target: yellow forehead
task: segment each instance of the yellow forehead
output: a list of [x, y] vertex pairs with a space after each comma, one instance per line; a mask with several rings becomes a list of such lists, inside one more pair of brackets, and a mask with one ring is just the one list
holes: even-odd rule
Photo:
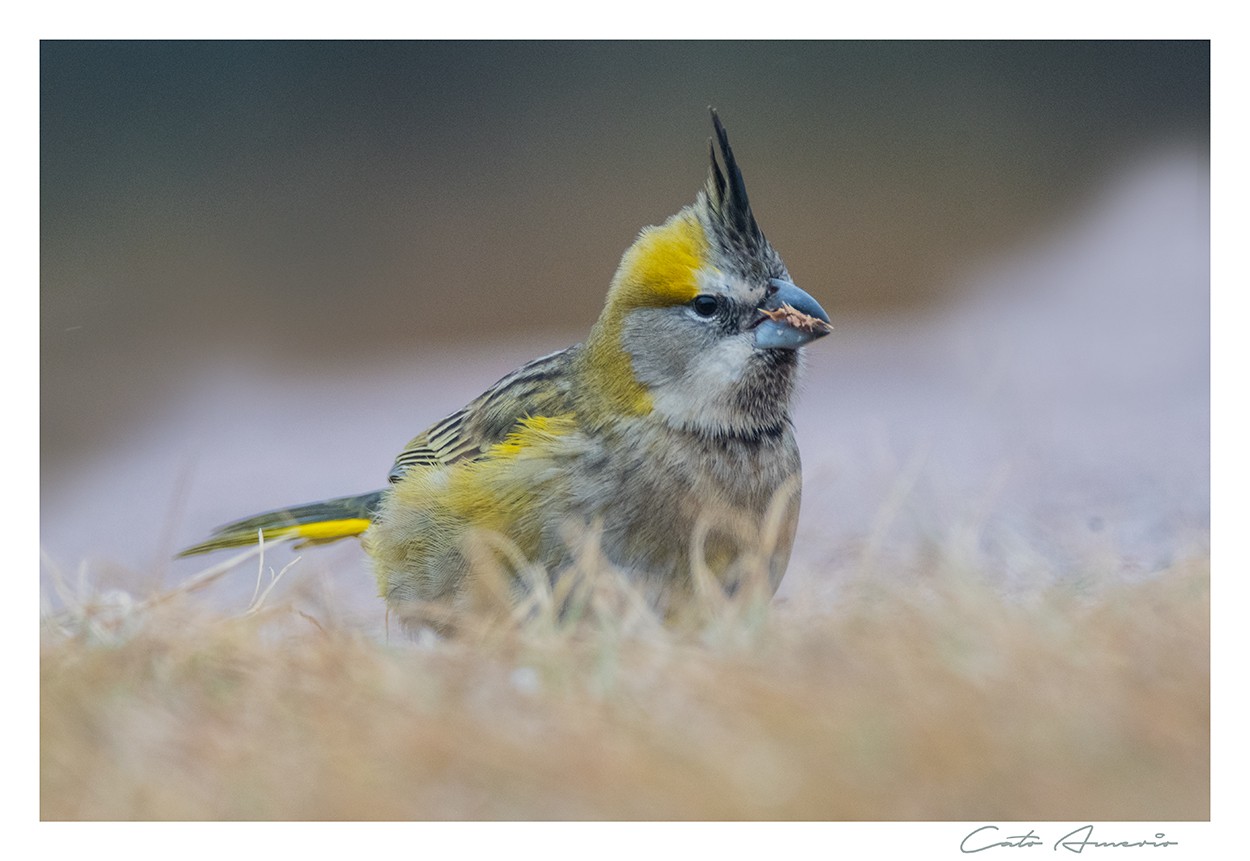
[[648, 307], [683, 304], [694, 298], [699, 291], [698, 271], [707, 264], [708, 242], [702, 226], [693, 212], [687, 209], [672, 217], [661, 226], [645, 228], [632, 247], [625, 254], [613, 286], [611, 300], [626, 307]]

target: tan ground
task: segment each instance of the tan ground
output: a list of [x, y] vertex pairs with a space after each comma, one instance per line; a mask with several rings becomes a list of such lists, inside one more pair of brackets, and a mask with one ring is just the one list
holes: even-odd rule
[[42, 817], [46, 819], [793, 819], [1180, 820], [1209, 818], [1209, 581], [1205, 560], [1195, 560], [1142, 582], [1091, 588], [1046, 588], [1006, 600], [977, 573], [934, 562], [920, 571], [886, 571], [847, 584], [836, 610], [814, 612], [751, 602], [710, 602], [699, 627], [671, 629], [630, 606], [606, 574], [582, 621], [497, 622], [451, 640], [388, 644], [281, 605], [232, 616], [212, 614], [178, 597], [152, 607], [84, 607], [45, 634], [41, 683]]

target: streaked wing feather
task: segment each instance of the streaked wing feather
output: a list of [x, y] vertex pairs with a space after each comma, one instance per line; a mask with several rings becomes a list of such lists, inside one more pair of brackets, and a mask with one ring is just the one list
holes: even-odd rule
[[463, 460], [477, 460], [493, 445], [499, 442], [525, 417], [568, 412], [571, 408], [570, 400], [568, 366], [578, 346], [574, 346], [533, 360], [500, 380], [469, 404], [439, 421], [409, 442], [396, 459], [388, 477], [393, 484], [411, 469], [428, 466], [448, 465]]

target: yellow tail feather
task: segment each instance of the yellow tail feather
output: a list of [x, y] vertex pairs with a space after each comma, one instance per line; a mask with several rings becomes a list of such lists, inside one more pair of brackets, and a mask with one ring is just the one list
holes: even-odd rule
[[205, 541], [192, 546], [180, 552], [178, 556], [189, 556], [232, 547], [242, 547], [256, 544], [262, 534], [265, 541], [299, 540], [303, 543], [324, 543], [362, 534], [371, 524], [371, 515], [383, 494], [379, 492], [309, 504], [261, 514], [223, 526]]

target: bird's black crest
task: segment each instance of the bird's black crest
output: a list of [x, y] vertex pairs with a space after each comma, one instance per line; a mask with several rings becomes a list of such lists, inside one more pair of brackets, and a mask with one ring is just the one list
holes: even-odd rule
[[[716, 138], [709, 141], [710, 169], [706, 192], [712, 213], [730, 238], [748, 250], [754, 250], [763, 246], [765, 239], [752, 213], [743, 177], [735, 158], [725, 129], [716, 111], [710, 108]], [[717, 149], [724, 167], [723, 173], [717, 158]]]

